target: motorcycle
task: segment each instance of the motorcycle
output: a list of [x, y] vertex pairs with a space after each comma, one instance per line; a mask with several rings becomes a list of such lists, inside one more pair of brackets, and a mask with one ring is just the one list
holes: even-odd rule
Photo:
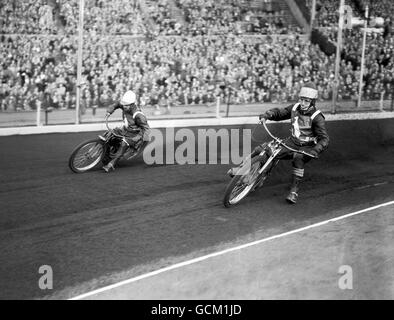
[[[110, 127], [108, 123], [108, 118], [106, 118], [106, 124], [107, 130], [103, 135], [99, 135], [97, 138], [86, 141], [77, 146], [70, 155], [68, 164], [70, 169], [75, 173], [83, 173], [101, 166], [108, 164], [113, 159], [125, 137], [116, 133]], [[121, 159], [131, 160], [136, 158], [141, 154], [148, 143], [147, 141], [143, 141], [136, 149], [130, 146], [128, 148]]]
[[261, 146], [261, 152], [252, 158], [250, 156], [246, 158], [239, 168], [234, 172], [234, 176], [226, 188], [223, 203], [227, 208], [237, 204], [249, 194], [262, 186], [278, 163], [280, 161], [276, 157], [284, 147], [291, 151], [309, 156], [309, 157], [316, 158], [315, 156], [304, 151], [291, 148], [284, 143], [284, 140], [274, 136], [267, 127], [266, 120], [263, 119], [260, 123], [262, 124], [269, 135], [273, 140], [267, 143], [263, 143]]

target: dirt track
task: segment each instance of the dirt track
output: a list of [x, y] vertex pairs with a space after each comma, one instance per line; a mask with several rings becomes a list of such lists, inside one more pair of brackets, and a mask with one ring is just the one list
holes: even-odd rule
[[[255, 193], [240, 205], [229, 210], [224, 208], [221, 202], [228, 179], [225, 175], [228, 165], [148, 166], [140, 162], [134, 163], [123, 162], [118, 170], [108, 176], [100, 171], [79, 175], [71, 173], [67, 166], [67, 159], [74, 146], [83, 140], [94, 137], [95, 133], [0, 137], [1, 157], [0, 197], [2, 205], [0, 219], [0, 239], [2, 246], [0, 257], [0, 299], [40, 298], [49, 295], [65, 298], [135, 275], [206, 253], [238, 243], [272, 235], [387, 201], [393, 200], [394, 182], [394, 148], [392, 143], [372, 145], [380, 136], [356, 146], [352, 156], [345, 150], [337, 150], [356, 137], [345, 136], [340, 143], [334, 141], [326, 157], [310, 164], [299, 205], [290, 207], [282, 200], [287, 190], [287, 175], [290, 171], [290, 164], [279, 166], [277, 174], [266, 187]], [[49, 265], [53, 267], [54, 288], [51, 292], [38, 289], [39, 271], [41, 265]], [[381, 125], [372, 124], [380, 131], [367, 134], [382, 134]], [[329, 124], [329, 129], [335, 129], [335, 124]], [[385, 184], [363, 188], [377, 183]], [[368, 153], [363, 150], [375, 150]]]

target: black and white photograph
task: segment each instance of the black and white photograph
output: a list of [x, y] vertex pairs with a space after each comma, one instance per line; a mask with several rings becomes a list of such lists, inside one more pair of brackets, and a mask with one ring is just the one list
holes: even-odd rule
[[140, 319], [188, 318], [193, 319], [252, 319], [252, 310], [245, 301], [300, 300], [394, 300], [394, 0], [0, 0], [0, 300], [142, 300]]

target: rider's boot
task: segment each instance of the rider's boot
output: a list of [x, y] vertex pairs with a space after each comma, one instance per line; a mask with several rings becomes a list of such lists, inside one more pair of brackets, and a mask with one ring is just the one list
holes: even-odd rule
[[114, 157], [107, 165], [103, 166], [103, 170], [108, 173], [115, 170], [115, 166], [116, 164], [123, 155], [127, 149], [128, 147], [128, 146], [123, 140], [117, 152]]
[[299, 185], [302, 180], [302, 177], [294, 175], [293, 174], [292, 182], [288, 196], [286, 197], [286, 201], [291, 204], [296, 204], [298, 197]]

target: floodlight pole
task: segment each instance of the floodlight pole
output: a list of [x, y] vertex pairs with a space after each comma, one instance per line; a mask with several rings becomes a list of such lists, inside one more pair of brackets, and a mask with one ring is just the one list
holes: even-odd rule
[[342, 42], [342, 33], [344, 22], [344, 10], [345, 0], [341, 0], [340, 2], [340, 6], [339, 10], [340, 14], [339, 18], [338, 31], [336, 50], [335, 76], [334, 79], [333, 95], [332, 104], [332, 113], [336, 113], [337, 100], [338, 96], [339, 76], [339, 72], [341, 56]]
[[83, 39], [84, 17], [84, 0], [79, 0], [79, 12], [78, 35], [78, 41], [77, 64], [77, 72], [76, 95], [76, 124], [80, 124], [80, 101], [82, 81], [82, 66], [83, 44]]
[[366, 6], [365, 19], [364, 25], [363, 40], [362, 49], [361, 66], [359, 84], [359, 91], [357, 107], [360, 108], [361, 104], [362, 95], [363, 85], [364, 63], [365, 64], [364, 60], [365, 60], [366, 39], [368, 23], [369, 13], [369, 9], [368, 5]]
[[312, 31], [314, 24], [316, 13], [316, 0], [313, 0], [312, 3], [311, 14], [310, 27], [311, 31]]

